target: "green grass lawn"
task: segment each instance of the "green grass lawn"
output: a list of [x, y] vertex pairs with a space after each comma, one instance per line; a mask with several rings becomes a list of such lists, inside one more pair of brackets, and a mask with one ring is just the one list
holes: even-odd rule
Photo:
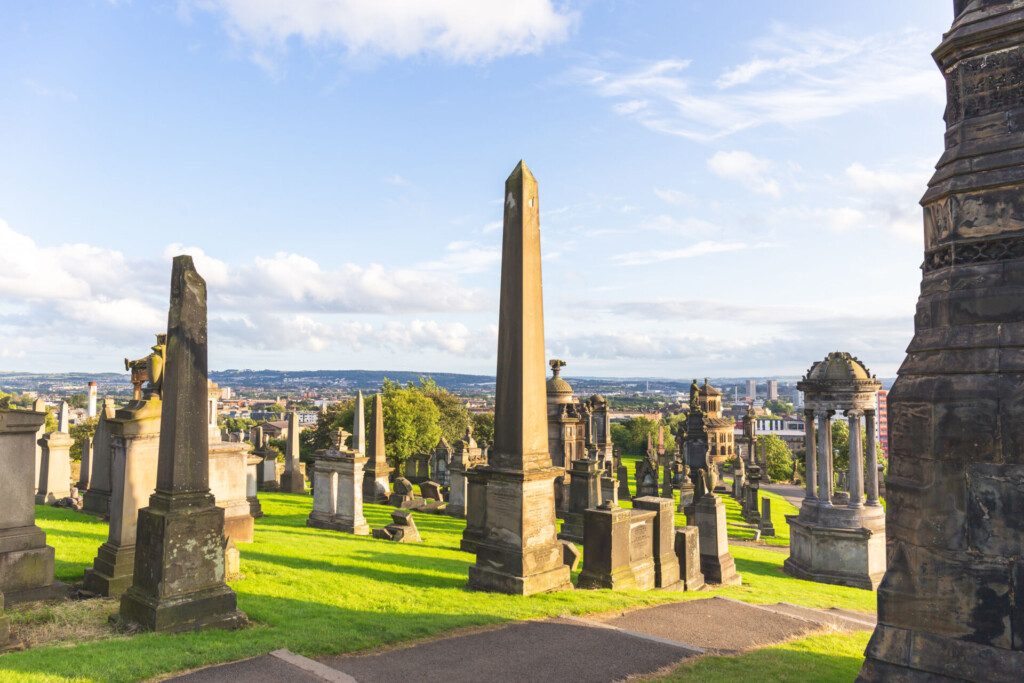
[[[758, 603], [785, 601], [815, 607], [837, 606], [873, 612], [875, 596], [868, 591], [795, 580], [780, 572], [785, 553], [736, 545], [733, 552], [745, 585], [713, 592], [681, 593], [625, 591], [579, 591], [524, 597], [472, 592], [466, 589], [467, 570], [474, 557], [457, 549], [465, 521], [422, 513], [415, 516], [425, 543], [401, 544], [304, 527], [313, 500], [308, 496], [277, 494], [260, 494], [266, 516], [257, 522], [255, 543], [241, 545], [243, 578], [231, 584], [238, 594], [239, 607], [249, 615], [253, 626], [237, 632], [212, 631], [177, 635], [143, 634], [129, 638], [106, 631], [100, 640], [81, 642], [77, 639], [0, 656], [0, 680], [51, 681], [127, 681], [261, 654], [283, 647], [307, 656], [342, 653], [419, 638], [458, 628], [557, 615], [615, 611], [666, 602], [721, 595]], [[106, 536], [106, 524], [86, 514], [37, 506], [38, 521], [56, 550], [58, 579], [70, 582], [80, 580]], [[368, 504], [364, 510], [372, 527], [390, 522], [389, 507]], [[15, 624], [50, 619], [51, 609], [21, 612], [17, 607], [11, 611]], [[103, 613], [93, 620], [103, 629]]]
[[678, 683], [696, 681], [707, 683], [759, 680], [780, 683], [830, 682], [835, 681], [849, 682], [855, 679], [863, 662], [863, 653], [870, 636], [869, 632], [817, 635], [791, 641], [735, 656], [713, 656], [703, 657], [682, 665], [668, 675], [655, 679], [667, 683]]

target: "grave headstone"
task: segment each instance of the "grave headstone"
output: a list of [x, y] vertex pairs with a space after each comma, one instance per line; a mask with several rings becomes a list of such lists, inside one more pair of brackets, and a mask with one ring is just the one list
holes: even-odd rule
[[373, 529], [373, 538], [405, 543], [417, 543], [422, 542], [421, 538], [413, 518], [413, 513], [408, 510], [393, 510], [391, 514], [393, 522], [382, 529]]
[[670, 590], [684, 588], [680, 581], [680, 567], [675, 551], [674, 527], [675, 507], [673, 498], [646, 497], [634, 499], [633, 504], [635, 509], [656, 511], [656, 516], [653, 523], [652, 554], [655, 573], [655, 587]]
[[771, 500], [766, 497], [762, 497], [762, 508], [759, 522], [759, 528], [762, 537], [773, 537], [776, 533], [771, 517]]
[[655, 566], [653, 554], [654, 523], [658, 513], [654, 511], [618, 508], [603, 504], [600, 508], [587, 509], [584, 513], [585, 517], [583, 567], [578, 582], [578, 588], [595, 589], [603, 588], [648, 590], [655, 587]]
[[356, 450], [342, 451], [328, 449], [317, 452], [314, 462], [313, 493], [313, 508], [307, 521], [307, 526], [341, 531], [358, 535], [368, 535], [370, 530], [363, 511], [363, 469], [367, 459]]
[[88, 489], [84, 492], [83, 499], [85, 511], [103, 515], [108, 514], [112, 483], [111, 463], [112, 459], [112, 448], [110, 438], [109, 420], [113, 419], [115, 412], [114, 401], [109, 398], [105, 398], [99, 411], [96, 429], [94, 433], [91, 452], [91, 476]]
[[675, 529], [675, 540], [674, 547], [679, 565], [681, 577], [685, 590], [690, 591], [700, 590], [705, 584], [704, 578], [701, 568], [701, 558], [699, 540], [699, 529], [693, 525]]
[[557, 538], [575, 542], [583, 542], [584, 532], [584, 519], [583, 514], [586, 509], [596, 507], [601, 504], [600, 480], [601, 472], [598, 461], [584, 458], [572, 461], [570, 474], [571, 478], [569, 494], [570, 499], [568, 507], [564, 515], [564, 522]]
[[57, 430], [44, 435], [40, 442], [42, 449], [42, 457], [38, 489], [35, 499], [36, 504], [53, 504], [71, 495], [71, 481], [70, 448], [74, 444], [69, 434], [69, 411], [68, 404], [62, 400], [58, 413], [58, 425]]
[[289, 493], [306, 493], [306, 483], [299, 459], [300, 453], [300, 429], [297, 411], [293, 410], [288, 414], [288, 433], [286, 445], [285, 464], [285, 470], [280, 479], [280, 490]]

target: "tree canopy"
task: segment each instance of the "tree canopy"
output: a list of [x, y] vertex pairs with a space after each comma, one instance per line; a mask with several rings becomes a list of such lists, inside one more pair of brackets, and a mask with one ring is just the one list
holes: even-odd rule
[[766, 474], [771, 481], [787, 481], [791, 479], [793, 472], [793, 459], [791, 451], [783, 439], [773, 433], [768, 435], [757, 435], [756, 440], [756, 447], [759, 458], [766, 462]]

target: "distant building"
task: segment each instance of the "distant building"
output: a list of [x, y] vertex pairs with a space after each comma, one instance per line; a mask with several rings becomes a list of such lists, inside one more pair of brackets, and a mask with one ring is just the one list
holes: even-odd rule
[[881, 446], [883, 452], [887, 459], [889, 454], [888, 426], [887, 403], [888, 390], [882, 389], [877, 392], [876, 402], [877, 406], [877, 433]]
[[747, 379], [747, 396], [750, 401], [756, 400], [757, 396], [756, 387], [757, 389], [757, 381], [753, 379]]
[[767, 382], [767, 399], [775, 401], [779, 399], [778, 381], [769, 379]]
[[221, 387], [220, 392], [220, 399], [226, 401], [232, 399], [233, 395], [233, 390], [229, 387]]

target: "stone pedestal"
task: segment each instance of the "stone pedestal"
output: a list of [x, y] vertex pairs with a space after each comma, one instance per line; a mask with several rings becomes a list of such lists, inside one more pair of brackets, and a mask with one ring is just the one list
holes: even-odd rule
[[585, 532], [583, 566], [578, 583], [579, 588], [592, 589], [600, 588], [650, 590], [656, 585], [653, 543], [656, 511], [634, 510], [603, 506], [585, 511]]
[[[469, 568], [469, 586], [475, 589], [525, 595], [571, 588], [568, 569], [564, 564], [562, 546], [557, 541], [551, 483], [558, 468], [536, 469], [524, 472], [487, 466], [478, 468], [486, 479], [484, 494], [486, 508], [483, 538], [476, 544], [477, 562]], [[550, 505], [550, 517], [546, 514]]]
[[701, 571], [707, 582], [725, 585], [738, 585], [742, 582], [740, 575], [736, 573], [735, 563], [729, 551], [725, 505], [717, 496], [709, 493], [701, 497], [695, 505], [694, 516], [699, 533]]
[[249, 445], [244, 443], [212, 442], [209, 448], [209, 480], [210, 492], [214, 496], [217, 506], [224, 510], [224, 534], [236, 543], [245, 543], [252, 542], [254, 535], [254, 519], [252, 515], [247, 486], [248, 472]]
[[695, 492], [693, 484], [684, 473], [679, 488], [679, 500], [676, 511], [685, 513], [688, 508], [692, 508], [694, 502]]
[[115, 409], [112, 399], [105, 399], [100, 410], [97, 424], [92, 443], [91, 460], [91, 476], [88, 489], [83, 493], [83, 507], [86, 512], [102, 515], [108, 514], [112, 483], [111, 465], [112, 461], [112, 451], [108, 421], [115, 417]]
[[209, 490], [209, 435], [207, 427], [207, 345], [206, 284], [196, 271], [189, 256], [174, 257], [162, 393], [163, 401], [156, 491], [149, 499], [149, 506], [139, 511], [133, 584], [121, 598], [120, 619], [153, 631], [185, 631], [208, 627], [235, 628], [246, 624], [245, 615], [237, 610], [235, 593], [225, 584], [225, 555], [224, 510], [217, 506]]
[[762, 537], [773, 537], [776, 533], [771, 516], [771, 500], [766, 497], [762, 497], [762, 504], [761, 515], [759, 521], [759, 528]]
[[84, 493], [88, 489], [91, 477], [92, 463], [92, 438], [86, 438], [83, 442], [81, 448], [80, 471], [78, 480], [75, 485], [78, 490]]
[[51, 504], [70, 496], [71, 479], [70, 452], [73, 441], [67, 433], [56, 431], [45, 435], [39, 442], [42, 449], [42, 457], [39, 481], [39, 488], [35, 497], [35, 505]]
[[259, 491], [276, 491], [280, 490], [280, 484], [277, 465], [276, 452], [272, 451], [255, 451], [260, 458], [257, 471], [257, 487]]
[[629, 488], [628, 481], [629, 477], [628, 472], [628, 468], [624, 465], [619, 465], [616, 470], [616, 476], [618, 488], [618, 496], [620, 500], [630, 500], [632, 496]]
[[682, 581], [684, 585], [684, 590], [691, 591], [699, 590], [705, 586], [704, 576], [701, 571], [701, 563], [699, 539], [699, 529], [693, 525], [675, 529], [674, 548], [678, 562]]
[[880, 507], [853, 508], [846, 506], [825, 506], [804, 501], [799, 514], [786, 516], [790, 529], [790, 557], [785, 560], [784, 569], [788, 574], [802, 579], [868, 589], [876, 589], [882, 579], [886, 566], [886, 536], [884, 510]]
[[306, 492], [306, 482], [300, 464], [300, 443], [299, 438], [300, 430], [297, 412], [293, 410], [288, 415], [288, 434], [285, 458], [285, 470], [281, 477], [280, 484], [280, 491], [299, 494]]
[[34, 492], [36, 435], [46, 419], [43, 412], [0, 410], [0, 487], [0, 563], [0, 592], [4, 593], [8, 604], [29, 600], [58, 597], [63, 594], [64, 587], [54, 581], [54, 549], [46, 545], [46, 535], [35, 523]]
[[581, 459], [572, 461], [570, 474], [571, 478], [568, 508], [564, 514], [564, 522], [557, 538], [579, 543], [583, 543], [584, 527], [584, 510], [599, 506], [602, 502], [600, 487], [601, 471], [597, 460]]
[[448, 505], [445, 511], [448, 515], [461, 518], [466, 516], [467, 499], [468, 491], [468, 481], [465, 470], [459, 465], [453, 463], [449, 471], [449, 478], [450, 484], [448, 500]]
[[371, 532], [364, 515], [362, 492], [363, 471], [367, 458], [359, 456], [357, 452], [342, 452], [334, 450], [325, 450], [317, 453], [314, 465], [313, 509], [307, 521], [307, 526], [335, 530], [365, 536]]
[[145, 506], [156, 485], [161, 411], [162, 404], [158, 397], [152, 397], [145, 401], [134, 401], [118, 411], [108, 423], [111, 452], [110, 469], [111, 485], [108, 540], [100, 546], [92, 568], [86, 570], [83, 584], [85, 589], [103, 596], [117, 597], [124, 593], [132, 583], [134, 564], [138, 511]]
[[670, 590], [682, 589], [684, 585], [680, 584], [680, 566], [675, 551], [674, 500], [670, 498], [661, 498], [648, 497], [635, 499], [633, 505], [635, 509], [656, 511], [656, 516], [653, 525], [653, 558], [655, 573], [655, 587]]
[[487, 478], [477, 467], [465, 472], [466, 482], [466, 501], [465, 512], [466, 524], [460, 544], [460, 548], [466, 552], [475, 553], [479, 542], [484, 536], [486, 528], [487, 516], [487, 503], [486, 494]]
[[[263, 461], [263, 458], [251, 452], [247, 457], [246, 482], [246, 492], [251, 516], [255, 519], [261, 518], [263, 515], [262, 508], [258, 496], [259, 468]], [[242, 443], [241, 441], [233, 440], [232, 443]]]
[[641, 458], [635, 465], [635, 475], [636, 497], [658, 497], [658, 483], [657, 470], [646, 458]]

